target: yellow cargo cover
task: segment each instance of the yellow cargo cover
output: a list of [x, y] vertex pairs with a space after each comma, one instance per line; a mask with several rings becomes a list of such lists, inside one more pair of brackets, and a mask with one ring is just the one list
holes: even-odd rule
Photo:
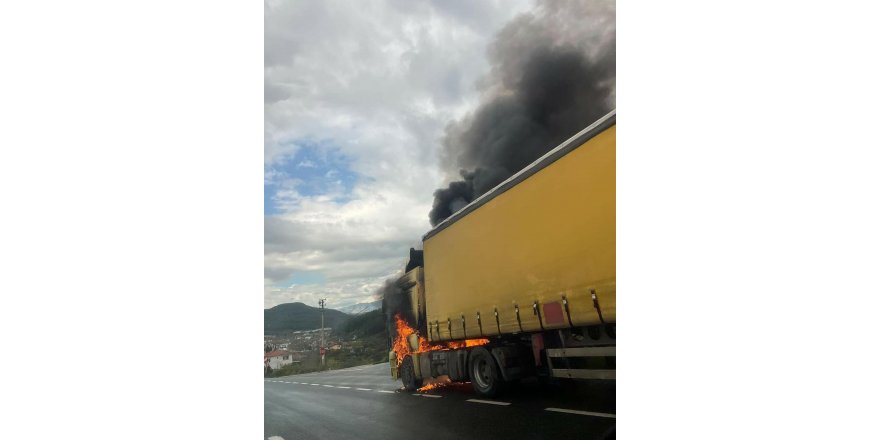
[[523, 171], [489, 193], [440, 224], [424, 237], [424, 289], [429, 341], [470, 338], [601, 323], [590, 293], [595, 292], [605, 322], [616, 322], [615, 146], [616, 136], [615, 116], [613, 112], [546, 155], [528, 167], [540, 169], [522, 180]]

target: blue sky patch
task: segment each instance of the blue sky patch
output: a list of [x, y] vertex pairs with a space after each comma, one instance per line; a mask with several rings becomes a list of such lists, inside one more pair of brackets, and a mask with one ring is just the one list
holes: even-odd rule
[[264, 215], [272, 215], [282, 213], [281, 205], [285, 201], [278, 199], [279, 191], [293, 189], [302, 196], [334, 195], [334, 201], [341, 204], [351, 200], [351, 193], [358, 176], [351, 169], [351, 159], [345, 156], [338, 147], [331, 142], [306, 142], [297, 142], [300, 146], [296, 154], [288, 157], [279, 162], [265, 167], [264, 172], [269, 177], [264, 185]]
[[285, 285], [288, 286], [296, 285], [319, 284], [324, 284], [326, 281], [324, 275], [318, 272], [298, 272], [300, 273], [295, 273], [286, 281]]

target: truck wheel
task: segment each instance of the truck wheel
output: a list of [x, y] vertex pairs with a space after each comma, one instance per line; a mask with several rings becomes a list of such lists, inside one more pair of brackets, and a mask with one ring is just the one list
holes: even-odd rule
[[400, 368], [400, 376], [404, 386], [407, 391], [414, 391], [423, 386], [423, 380], [416, 378], [414, 370], [413, 361], [411, 356], [406, 356], [403, 361]]
[[469, 373], [472, 385], [476, 391], [482, 395], [489, 397], [493, 397], [499, 394], [502, 390], [504, 386], [504, 381], [497, 364], [490, 352], [483, 347], [476, 347], [471, 352], [469, 362]]

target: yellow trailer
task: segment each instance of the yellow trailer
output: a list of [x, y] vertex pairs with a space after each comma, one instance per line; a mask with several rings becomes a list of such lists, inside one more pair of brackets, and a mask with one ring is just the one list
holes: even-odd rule
[[616, 289], [615, 180], [615, 148], [616, 130], [613, 113], [575, 136], [437, 226], [424, 236], [424, 289], [429, 341], [442, 341], [615, 322]]
[[446, 376], [455, 381], [471, 381], [476, 391], [489, 397], [497, 394], [507, 383], [526, 376], [597, 379], [615, 379], [616, 271], [616, 196], [615, 192], [616, 118], [614, 110], [437, 225], [423, 237], [423, 252], [411, 250], [406, 274], [398, 281], [405, 312], [412, 321], [398, 337], [389, 356], [393, 377], [401, 379], [408, 390], [419, 388], [425, 379]]

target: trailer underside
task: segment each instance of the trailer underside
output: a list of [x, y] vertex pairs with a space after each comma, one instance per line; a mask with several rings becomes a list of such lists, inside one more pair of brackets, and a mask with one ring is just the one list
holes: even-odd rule
[[391, 353], [392, 376], [401, 378], [406, 389], [412, 391], [421, 388], [426, 381], [445, 377], [454, 382], [470, 382], [476, 391], [486, 396], [494, 396], [502, 392], [508, 383], [527, 377], [616, 380], [615, 362], [616, 353], [614, 324], [601, 326], [531, 333], [489, 338], [489, 343], [485, 345], [455, 349], [444, 349], [415, 352], [406, 355], [398, 368], [396, 353]]

